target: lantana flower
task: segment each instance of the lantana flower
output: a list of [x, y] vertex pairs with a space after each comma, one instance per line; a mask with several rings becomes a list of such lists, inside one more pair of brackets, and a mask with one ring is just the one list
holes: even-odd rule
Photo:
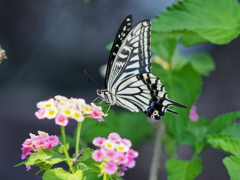
[[21, 150], [22, 150], [22, 154], [21, 158], [24, 159], [29, 155], [31, 155], [36, 152], [43, 149], [51, 149], [55, 146], [61, 143], [56, 135], [47, 135], [49, 134], [42, 131], [38, 131], [38, 135], [37, 135], [30, 133], [30, 138], [27, 139], [23, 142]]
[[38, 119], [55, 119], [55, 123], [61, 126], [65, 126], [69, 123], [69, 119], [74, 119], [79, 122], [83, 121], [87, 117], [91, 118], [96, 119], [99, 121], [104, 121], [103, 117], [108, 116], [102, 112], [102, 108], [100, 106], [96, 106], [93, 102], [91, 105], [86, 104], [84, 99], [71, 98], [69, 99], [63, 96], [58, 95], [45, 101], [41, 101], [37, 103], [37, 107], [40, 109], [34, 113]]
[[192, 121], [197, 121], [199, 119], [199, 115], [197, 113], [197, 107], [194, 105], [191, 109], [189, 115], [189, 119]]
[[133, 168], [136, 164], [135, 160], [138, 156], [138, 152], [132, 149], [131, 148], [132, 144], [130, 140], [121, 138], [118, 133], [113, 132], [109, 134], [108, 138], [97, 137], [93, 139], [93, 144], [98, 147], [100, 147], [100, 149], [96, 149], [92, 154], [92, 158], [97, 162], [101, 162], [100, 166], [101, 170], [101, 175], [105, 173], [111, 175], [117, 172], [119, 172], [118, 176], [124, 176], [124, 171], [125, 171], [129, 168]]

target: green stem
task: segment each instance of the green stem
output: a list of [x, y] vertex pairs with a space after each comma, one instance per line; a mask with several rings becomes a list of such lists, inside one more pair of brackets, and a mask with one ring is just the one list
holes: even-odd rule
[[72, 166], [70, 157], [68, 152], [67, 145], [66, 141], [65, 128], [64, 126], [60, 126], [61, 130], [62, 137], [64, 149], [64, 152], [66, 157], [67, 163], [72, 173], [74, 173], [75, 172], [73, 166]]
[[104, 173], [103, 180], [108, 180], [108, 177], [107, 173]]
[[76, 157], [79, 153], [79, 151], [80, 147], [79, 149], [80, 143], [80, 139], [81, 131], [82, 123], [84, 122], [78, 122], [77, 127], [76, 139], [75, 152]]
[[162, 144], [161, 142], [162, 138], [164, 135], [165, 125], [162, 120], [161, 120], [157, 122], [157, 131], [155, 140], [155, 144], [154, 147], [152, 160], [150, 170], [150, 175], [149, 180], [157, 180], [158, 178], [158, 170], [160, 167], [160, 157], [162, 148]]

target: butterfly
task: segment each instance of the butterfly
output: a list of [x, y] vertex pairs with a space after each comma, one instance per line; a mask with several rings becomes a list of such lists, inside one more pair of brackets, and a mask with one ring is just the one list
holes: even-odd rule
[[110, 104], [110, 106], [117, 105], [126, 109], [132, 112], [139, 112], [139, 110], [143, 111], [150, 118], [158, 120], [164, 115], [166, 111], [176, 114], [178, 113], [168, 108], [171, 106], [176, 106], [186, 108], [185, 106], [172, 100], [167, 97], [167, 93], [164, 89], [164, 85], [160, 83], [160, 79], [151, 73], [151, 64], [150, 60], [151, 56], [150, 46], [151, 30], [151, 24], [150, 20], [144, 20], [136, 24], [132, 29], [132, 16], [130, 15], [125, 18], [120, 27], [115, 38], [109, 57], [105, 77], [105, 89], [97, 89], [98, 96], [104, 101]]

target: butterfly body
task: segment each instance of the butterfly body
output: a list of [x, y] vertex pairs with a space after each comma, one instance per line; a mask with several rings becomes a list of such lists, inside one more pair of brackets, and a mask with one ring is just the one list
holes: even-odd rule
[[150, 20], [145, 20], [140, 22], [132, 28], [131, 27], [132, 16], [127, 16], [121, 25], [114, 41], [112, 49], [110, 53], [106, 72], [105, 83], [105, 89], [98, 89], [97, 92], [101, 99], [111, 105], [117, 105], [133, 112], [137, 112], [141, 109], [149, 118], [159, 119], [168, 111], [177, 114], [177, 113], [167, 107], [173, 105], [181, 107], [186, 107], [178, 103], [167, 98], [167, 94], [162, 83], [161, 85], [160, 79], [151, 73], [151, 65], [150, 60], [151, 56], [150, 45], [150, 41], [151, 25]]

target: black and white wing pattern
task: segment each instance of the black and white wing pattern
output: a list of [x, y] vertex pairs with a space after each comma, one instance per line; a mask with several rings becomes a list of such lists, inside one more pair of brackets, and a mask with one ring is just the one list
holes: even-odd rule
[[161, 83], [159, 78], [151, 74], [151, 65], [150, 61], [151, 55], [150, 47], [151, 31], [151, 24], [150, 20], [144, 20], [140, 22], [131, 29], [132, 21], [131, 16], [127, 16], [121, 25], [119, 29], [116, 37], [109, 57], [105, 80], [106, 85], [105, 89], [98, 89], [97, 92], [101, 99], [111, 105], [115, 104], [136, 113], [141, 110], [149, 117], [159, 120], [164, 115], [166, 111], [177, 114], [178, 113], [168, 108], [172, 105], [185, 108], [185, 106], [169, 99], [168, 100], [167, 93], [164, 89], [164, 85]]
[[123, 41], [130, 31], [132, 26], [132, 15], [128, 15], [124, 20], [119, 28], [112, 46], [111, 52], [110, 52], [108, 61], [106, 73], [105, 78], [105, 87], [107, 87], [110, 71], [111, 68], [114, 60], [120, 47], [121, 47]]

